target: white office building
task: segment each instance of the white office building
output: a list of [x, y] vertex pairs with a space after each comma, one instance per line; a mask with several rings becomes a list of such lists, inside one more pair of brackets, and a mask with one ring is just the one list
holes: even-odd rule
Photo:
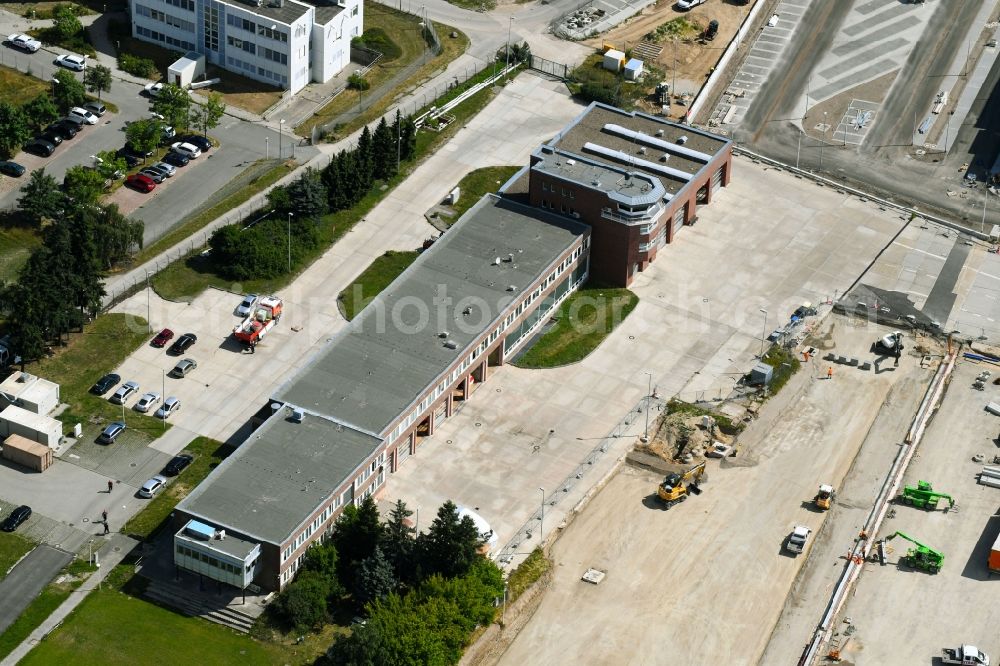
[[208, 62], [250, 78], [296, 92], [311, 82], [326, 82], [350, 64], [350, 39], [361, 35], [363, 22], [362, 0], [337, 0], [337, 4], [316, 6], [293, 0], [130, 0], [133, 36], [177, 51], [202, 53]]

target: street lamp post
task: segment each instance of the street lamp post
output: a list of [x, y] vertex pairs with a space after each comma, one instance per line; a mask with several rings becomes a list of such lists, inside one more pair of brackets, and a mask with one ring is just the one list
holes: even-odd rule
[[150, 312], [150, 290], [149, 275], [148, 270], [145, 270], [146, 283], [147, 301], [147, 327], [149, 332], [153, 331], [152, 330]]
[[539, 536], [540, 538], [539, 544], [542, 546], [544, 542], [544, 521], [545, 499], [545, 490], [543, 487], [539, 487], [542, 497], [541, 503], [540, 526]]
[[796, 167], [798, 170], [800, 162], [801, 142], [802, 136], [804, 132], [800, 127], [800, 132], [798, 136], [796, 158]]
[[505, 58], [505, 73], [509, 65], [510, 45], [510, 41], [512, 24], [515, 18], [512, 15], [509, 19], [508, 31]]
[[759, 309], [759, 312], [763, 314], [764, 316], [763, 328], [761, 344], [760, 358], [763, 359], [764, 355], [764, 347], [766, 338], [767, 330], [767, 314], [768, 314], [766, 309]]
[[289, 212], [288, 215], [288, 272], [291, 273], [291, 222], [293, 213]]
[[282, 140], [283, 126], [285, 122], [285, 119], [279, 119], [279, 152], [278, 159], [281, 159], [282, 155]]
[[825, 144], [825, 136], [828, 129], [828, 125], [827, 120], [828, 112], [824, 112], [824, 127], [823, 138], [821, 139], [820, 154], [820, 169], [822, 172], [823, 166], [823, 151]]
[[265, 160], [269, 159], [269, 137], [265, 136]]
[[650, 399], [652, 395], [652, 386], [651, 381], [652, 373], [647, 371], [643, 373], [646, 374], [648, 378], [648, 386], [645, 403], [645, 422], [644, 435], [642, 439], [644, 443], [648, 441], [648, 432], [650, 403]]

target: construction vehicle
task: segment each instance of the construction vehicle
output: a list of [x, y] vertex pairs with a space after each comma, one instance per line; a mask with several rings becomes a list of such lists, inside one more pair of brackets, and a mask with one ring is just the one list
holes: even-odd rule
[[658, 488], [657, 494], [666, 509], [687, 499], [690, 494], [700, 494], [701, 490], [699, 486], [705, 473], [706, 463], [704, 461], [683, 473], [672, 473], [666, 476]]
[[898, 531], [884, 539], [888, 541], [898, 536], [914, 544], [916, 548], [910, 548], [902, 559], [905, 564], [911, 568], [923, 570], [929, 573], [936, 574], [943, 565], [944, 558], [944, 554], [929, 547], [921, 543], [915, 539], [901, 532]]
[[946, 648], [942, 650], [941, 664], [958, 664], [964, 666], [990, 666], [990, 660], [989, 656], [972, 645], [964, 644], [957, 648]]
[[912, 486], [905, 486], [902, 494], [896, 499], [906, 505], [929, 510], [936, 510], [939, 500], [947, 500], [951, 509], [955, 506], [955, 500], [948, 494], [935, 492], [929, 482], [920, 480], [916, 487]]
[[879, 338], [875, 344], [875, 351], [877, 354], [891, 356], [897, 359], [901, 356], [904, 346], [902, 340], [904, 334], [900, 331], [895, 331]]
[[811, 528], [801, 525], [796, 525], [787, 538], [785, 544], [785, 548], [790, 552], [797, 554], [804, 552], [806, 543], [811, 532]]
[[273, 296], [266, 296], [261, 298], [249, 315], [238, 325], [234, 327], [233, 332], [236, 339], [254, 347], [279, 321], [282, 313], [283, 303], [281, 299]]
[[818, 492], [814, 498], [814, 505], [818, 508], [825, 511], [830, 509], [831, 503], [835, 493], [834, 488], [830, 485], [824, 484], [819, 486]]
[[719, 28], [719, 22], [713, 19], [709, 23], [706, 29], [702, 33], [700, 37], [702, 41], [712, 41], [717, 36]]

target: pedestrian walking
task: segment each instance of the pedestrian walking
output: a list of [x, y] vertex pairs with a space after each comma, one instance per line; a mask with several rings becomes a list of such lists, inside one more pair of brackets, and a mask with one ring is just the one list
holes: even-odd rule
[[107, 510], [103, 510], [105, 511], [102, 511], [102, 521], [107, 524], [107, 520], [108, 514]]
[[112, 492], [113, 488], [113, 481], [109, 480], [107, 483], [107, 488], [108, 488], [107, 492], [110, 494]]
[[831, 365], [829, 368], [828, 366], [827, 379], [832, 379], [833, 373], [833, 369]]
[[104, 526], [104, 530], [103, 534], [105, 535], [109, 534], [109, 527], [107, 521], [104, 521], [103, 526]]

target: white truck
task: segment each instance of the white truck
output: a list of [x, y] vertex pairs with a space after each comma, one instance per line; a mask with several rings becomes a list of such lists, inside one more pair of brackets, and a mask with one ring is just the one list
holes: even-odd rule
[[946, 648], [942, 650], [941, 664], [956, 664], [964, 666], [990, 666], [990, 660], [989, 656], [972, 645], [964, 644], [957, 648]]
[[788, 551], [796, 554], [803, 553], [809, 536], [811, 532], [811, 528], [801, 525], [796, 525], [787, 538], [785, 546]]

